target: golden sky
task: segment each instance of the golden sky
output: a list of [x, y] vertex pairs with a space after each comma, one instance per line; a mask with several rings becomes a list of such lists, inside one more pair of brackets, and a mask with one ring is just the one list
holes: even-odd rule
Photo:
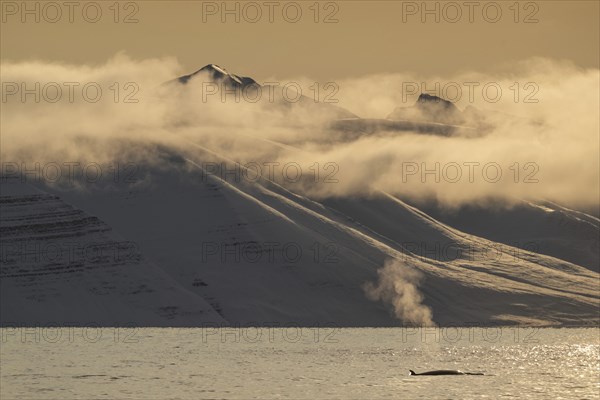
[[[423, 2], [383, 1], [321, 1], [316, 8], [314, 1], [280, 2], [272, 7], [264, 1], [251, 2], [159, 1], [120, 2], [117, 15], [113, 1], [79, 2], [71, 11], [59, 1], [61, 15], [47, 2], [26, 2], [33, 13], [24, 15], [23, 3], [2, 0], [1, 55], [3, 61], [37, 60], [97, 64], [122, 51], [135, 58], [176, 57], [187, 73], [209, 63], [216, 63], [235, 73], [250, 75], [260, 80], [273, 76], [309, 76], [314, 79], [339, 79], [377, 73], [410, 72], [445, 75], [470, 70], [489, 72], [499, 69], [509, 70], [514, 62], [536, 56], [570, 60], [580, 67], [599, 67], [599, 1], [550, 1], [520, 2], [516, 8], [513, 1], [476, 2], [471, 15], [464, 1], [448, 2], [427, 2], [426, 6], [434, 12], [423, 15]], [[97, 9], [94, 4], [98, 4], [102, 14], [94, 24]], [[239, 11], [223, 15], [225, 7]], [[296, 19], [297, 4], [303, 15]], [[497, 19], [497, 8], [502, 11]], [[461, 9], [458, 17], [456, 5]], [[269, 22], [271, 9], [273, 22]]]

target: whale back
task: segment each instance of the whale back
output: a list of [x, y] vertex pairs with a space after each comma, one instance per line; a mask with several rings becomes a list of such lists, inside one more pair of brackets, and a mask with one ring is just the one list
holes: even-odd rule
[[412, 370], [408, 370], [410, 371], [410, 375], [464, 375], [466, 374], [458, 370], [436, 370], [428, 371], [420, 373], [416, 373]]
[[456, 370], [436, 370], [432, 371], [428, 371], [420, 374], [421, 375], [463, 375], [464, 373], [460, 371]]

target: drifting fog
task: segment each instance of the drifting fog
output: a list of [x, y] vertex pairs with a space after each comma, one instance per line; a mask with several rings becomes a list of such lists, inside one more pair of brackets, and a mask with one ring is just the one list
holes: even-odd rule
[[[536, 59], [514, 66], [512, 74], [487, 76], [473, 72], [458, 76], [428, 77], [400, 73], [366, 77], [336, 82], [340, 90], [329, 98], [340, 100], [337, 105], [363, 118], [384, 118], [398, 107], [411, 107], [419, 93], [404, 97], [407, 82], [428, 82], [427, 88], [432, 89], [435, 82], [458, 82], [464, 91], [456, 104], [462, 110], [471, 105], [485, 116], [486, 128], [458, 130], [450, 137], [406, 131], [353, 133], [326, 128], [327, 122], [340, 116], [339, 109], [330, 106], [319, 107], [309, 102], [271, 101], [264, 90], [260, 101], [253, 103], [242, 98], [238, 103], [231, 94], [222, 102], [219, 94], [208, 96], [200, 75], [185, 86], [163, 83], [194, 71], [184, 71], [175, 59], [134, 60], [121, 53], [102, 65], [71, 65], [43, 62], [6, 62], [1, 65], [2, 103], [0, 155], [3, 165], [8, 162], [24, 163], [28, 166], [53, 162], [112, 163], [144, 162], [168, 169], [169, 163], [155, 153], [167, 149], [199, 163], [236, 161], [244, 165], [279, 164], [267, 178], [313, 197], [368, 195], [381, 191], [412, 198], [434, 198], [448, 207], [475, 202], [484, 204], [491, 199], [504, 199], [508, 203], [521, 199], [555, 201], [568, 206], [586, 208], [597, 206], [599, 194], [599, 70], [584, 70], [567, 63]], [[48, 86], [37, 104], [33, 93], [23, 99], [13, 83], [23, 83], [30, 89], [53, 82], [62, 87], [62, 95], [54, 104], [46, 100], [56, 98], [56, 88]], [[281, 77], [268, 80], [282, 83], [297, 82], [307, 97], [314, 97], [309, 77]], [[494, 103], [485, 100], [480, 87], [494, 81], [503, 91], [501, 100]], [[83, 99], [82, 86], [93, 81], [102, 89], [102, 97], [95, 103]], [[524, 97], [532, 92], [523, 88], [530, 81], [540, 89], [533, 97], [538, 103], [524, 103]], [[467, 88], [461, 82], [479, 82], [471, 102]], [[520, 85], [520, 98], [515, 103], [513, 87], [515, 81]], [[65, 82], [76, 82], [71, 99]], [[324, 89], [321, 81], [320, 99], [334, 91]], [[235, 74], [252, 76], [252, 71], [228, 71]], [[476, 125], [476, 121], [468, 113], [466, 125]], [[293, 163], [295, 167], [284, 172], [280, 167]], [[88, 97], [95, 98], [95, 88], [89, 88]], [[435, 170], [439, 172], [422, 175], [424, 169]], [[299, 164], [302, 178], [296, 179]], [[493, 167], [483, 171], [483, 166], [489, 164]]]

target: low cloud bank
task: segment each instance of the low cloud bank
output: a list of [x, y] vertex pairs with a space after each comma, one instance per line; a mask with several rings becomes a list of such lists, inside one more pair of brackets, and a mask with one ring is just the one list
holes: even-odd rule
[[[501, 99], [493, 104], [476, 90], [472, 102], [465, 94], [456, 102], [461, 110], [472, 105], [483, 114], [491, 127], [485, 132], [469, 131], [448, 137], [410, 131], [394, 132], [363, 132], [357, 135], [327, 128], [327, 121], [340, 115], [335, 108], [279, 101], [235, 101], [234, 96], [208, 96], [200, 75], [186, 86], [162, 84], [185, 73], [174, 59], [134, 60], [122, 53], [101, 65], [68, 65], [39, 61], [2, 64], [2, 131], [0, 155], [2, 162], [39, 163], [74, 161], [111, 162], [132, 154], [137, 142], [141, 145], [135, 156], [147, 163], [165, 163], [149, 150], [155, 144], [181, 152], [201, 162], [237, 162], [243, 165], [278, 163], [278, 167], [297, 163], [292, 177], [280, 171], [271, 178], [293, 189], [314, 197], [366, 195], [381, 191], [418, 199], [434, 198], [450, 208], [467, 203], [485, 203], [490, 199], [503, 199], [507, 201], [548, 199], [573, 207], [593, 207], [598, 205], [600, 172], [598, 133], [600, 129], [599, 70], [581, 69], [567, 63], [539, 59], [523, 62], [515, 73], [488, 77], [475, 72], [452, 77], [425, 77], [401, 74], [379, 75], [338, 82], [337, 104], [364, 118], [384, 118], [397, 107], [411, 106], [416, 97], [407, 96], [407, 83], [429, 82], [429, 89], [448, 83], [480, 82], [479, 88], [492, 81], [504, 91]], [[308, 78], [270, 79], [282, 83], [296, 82], [308, 94], [311, 82]], [[523, 103], [524, 98], [534, 92], [526, 83], [535, 83], [537, 103]], [[519, 100], [515, 100], [516, 87], [520, 89]], [[233, 71], [252, 76], [251, 71]], [[304, 176], [296, 180], [298, 168]]]

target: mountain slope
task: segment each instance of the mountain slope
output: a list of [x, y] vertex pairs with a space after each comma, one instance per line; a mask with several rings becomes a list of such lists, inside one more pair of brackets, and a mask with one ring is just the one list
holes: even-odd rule
[[[464, 324], [583, 324], [596, 322], [599, 299], [597, 288], [598, 274], [579, 266], [544, 255], [521, 250], [467, 234], [440, 222], [385, 192], [371, 198], [331, 199], [320, 202], [295, 194], [265, 179], [255, 183], [225, 181], [202, 170], [202, 161], [209, 155], [190, 146], [180, 157], [168, 156], [172, 164], [168, 169], [145, 166], [153, 183], [133, 191], [125, 183], [113, 191], [87, 192], [52, 190], [66, 201], [100, 218], [126, 238], [136, 243], [144, 257], [175, 281], [177, 288], [193, 293], [194, 302], [210, 304], [230, 324], [250, 325], [275, 323], [285, 325], [334, 324], [348, 326], [392, 326], [401, 323], [394, 318], [389, 305], [369, 300], [363, 289], [365, 283], [377, 281], [377, 272], [390, 258], [425, 275], [419, 287], [424, 299], [422, 303], [432, 309], [434, 322], [441, 325]], [[22, 288], [10, 292], [14, 304], [26, 295]], [[205, 320], [190, 318], [179, 322], [197, 326]], [[35, 320], [35, 314], [22, 316], [30, 322]], [[445, 250], [431, 252], [437, 245]], [[143, 325], [156, 322], [137, 321]]]
[[594, 217], [547, 202], [532, 203], [524, 201], [509, 207], [500, 203], [492, 208], [473, 205], [466, 205], [454, 210], [448, 210], [436, 204], [417, 204], [415, 205], [437, 219], [466, 232], [498, 242], [548, 255], [583, 266], [595, 272], [600, 272], [600, 222]]
[[58, 197], [36, 189], [25, 183], [4, 181], [0, 198], [0, 223], [2, 262], [0, 271], [1, 325], [47, 326], [52, 325], [117, 326], [141, 325], [164, 326], [185, 326], [203, 323], [220, 323], [224, 321], [206, 301], [176, 283], [171, 276], [141, 255], [135, 243], [123, 239], [101, 220], [67, 204]]

